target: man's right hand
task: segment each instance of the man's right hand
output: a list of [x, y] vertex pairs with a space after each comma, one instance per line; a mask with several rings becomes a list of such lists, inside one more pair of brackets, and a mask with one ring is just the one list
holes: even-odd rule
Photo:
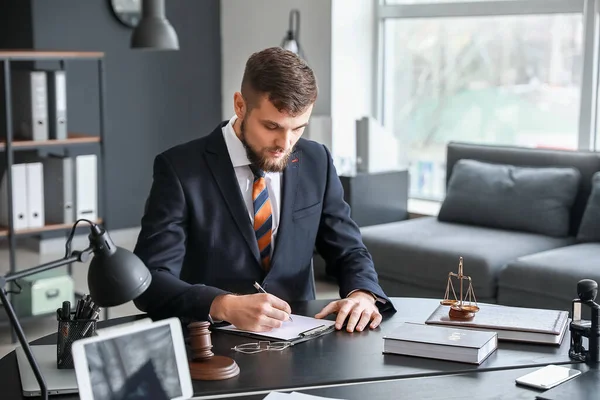
[[275, 328], [281, 327], [283, 322], [288, 320], [291, 313], [291, 309], [288, 303], [270, 294], [259, 293], [248, 295], [221, 295], [216, 297], [211, 305], [210, 312], [211, 317], [215, 320], [221, 320], [229, 322], [239, 329], [257, 332], [267, 332]]

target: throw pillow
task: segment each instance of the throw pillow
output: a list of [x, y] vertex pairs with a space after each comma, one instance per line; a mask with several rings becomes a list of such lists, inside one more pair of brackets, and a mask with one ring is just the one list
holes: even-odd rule
[[448, 185], [447, 194], [437, 218], [441, 221], [462, 223], [504, 229], [509, 229], [542, 234], [555, 237], [566, 237], [569, 233], [571, 207], [574, 203], [580, 182], [580, 173], [576, 168], [564, 167], [525, 167], [487, 163], [474, 160], [464, 159], [455, 163]]

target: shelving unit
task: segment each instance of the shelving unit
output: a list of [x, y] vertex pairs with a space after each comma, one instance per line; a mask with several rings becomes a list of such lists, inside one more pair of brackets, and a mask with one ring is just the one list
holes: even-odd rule
[[[12, 166], [15, 162], [15, 152], [26, 151], [47, 151], [60, 150], [68, 155], [70, 149], [85, 145], [99, 145], [98, 168], [98, 195], [98, 209], [99, 213], [103, 212], [106, 197], [104, 149], [105, 99], [104, 53], [100, 52], [45, 51], [27, 50], [12, 50], [0, 51], [0, 63], [4, 68], [4, 93], [1, 94], [4, 98], [0, 105], [5, 108], [6, 119], [4, 128], [7, 138], [0, 140], [0, 153], [4, 153], [8, 191], [8, 198], [1, 200], [8, 202], [8, 227], [0, 226], [0, 239], [7, 238], [8, 242], [10, 274], [16, 272], [18, 268], [15, 257], [17, 237], [34, 236], [46, 232], [57, 231], [68, 232], [73, 224], [48, 224], [40, 228], [15, 230], [13, 224], [13, 208], [12, 193], [13, 185]], [[67, 139], [38, 141], [28, 140], [13, 140], [14, 131], [12, 109], [11, 72], [11, 67], [14, 63], [23, 62], [58, 61], [60, 70], [66, 70], [66, 63], [83, 60], [95, 61], [97, 65], [99, 105], [99, 134], [88, 135], [81, 133], [69, 133]], [[106, 227], [106, 218], [94, 222], [101, 223]], [[28, 321], [37, 317], [25, 317]], [[12, 338], [16, 342], [16, 337], [13, 331]], [[6, 321], [0, 321], [0, 324], [6, 324]]]
[[[94, 143], [100, 143], [100, 138], [95, 136], [91, 136], [78, 133], [70, 133], [68, 139], [58, 139], [42, 141], [22, 140], [14, 140], [12, 143], [13, 151], [25, 150], [29, 150], [41, 148], [46, 148], [55, 146], [74, 145]], [[5, 151], [6, 147], [6, 143], [4, 140], [0, 140], [0, 151]]]

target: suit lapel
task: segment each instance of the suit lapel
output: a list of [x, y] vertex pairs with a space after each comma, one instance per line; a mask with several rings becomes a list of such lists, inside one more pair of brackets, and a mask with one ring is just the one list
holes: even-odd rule
[[247, 208], [241, 194], [235, 173], [221, 129], [219, 128], [211, 134], [210, 143], [205, 154], [207, 163], [216, 182], [221, 192], [223, 198], [242, 235], [250, 248], [259, 266], [260, 266], [260, 256], [257, 242], [254, 230], [248, 215]]
[[293, 206], [297, 191], [298, 177], [301, 161], [301, 151], [297, 150], [290, 155], [288, 164], [283, 173], [283, 184], [282, 197], [280, 211], [280, 219], [273, 257], [271, 265], [271, 270], [277, 263], [283, 251], [277, 251], [281, 248], [289, 233], [289, 228], [292, 222], [292, 214]]

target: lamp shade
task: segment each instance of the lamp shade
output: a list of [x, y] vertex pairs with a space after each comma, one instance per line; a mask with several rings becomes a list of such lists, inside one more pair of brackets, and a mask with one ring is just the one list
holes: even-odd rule
[[164, 0], [144, 0], [142, 4], [142, 18], [134, 30], [131, 37], [131, 48], [154, 50], [179, 50], [179, 44], [177, 35], [174, 29], [165, 16], [165, 7]]
[[299, 54], [299, 47], [298, 43], [294, 38], [293, 34], [289, 31], [288, 34], [284, 40], [281, 47], [292, 52], [296, 54]]
[[94, 252], [94, 256], [90, 264], [88, 272], [88, 285], [91, 298], [101, 307], [111, 307], [123, 304], [135, 299], [149, 287], [152, 279], [151, 273], [141, 260], [133, 253], [120, 247], [115, 246], [106, 231], [95, 225], [89, 237]]

